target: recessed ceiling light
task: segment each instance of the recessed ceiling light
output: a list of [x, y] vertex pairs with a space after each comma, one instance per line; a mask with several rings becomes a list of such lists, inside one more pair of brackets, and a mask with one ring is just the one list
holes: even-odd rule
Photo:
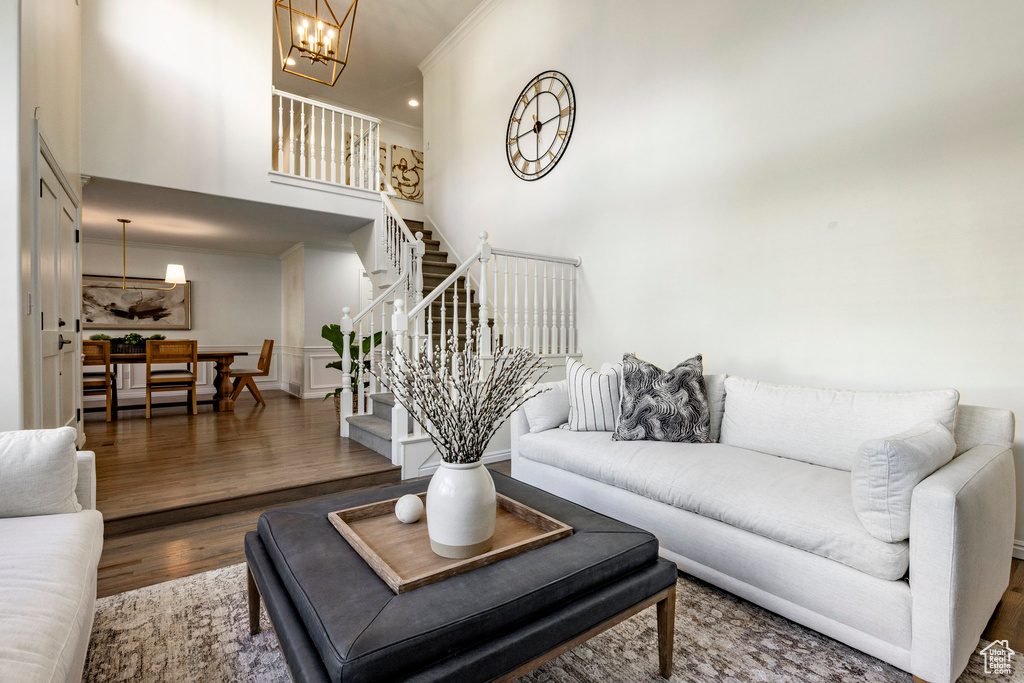
[[414, 99], [410, 99], [412, 100], [409, 100], [408, 104], [413, 107], [419, 106], [419, 102]]
[[295, 60], [292, 58], [288, 58], [286, 61], [286, 63], [290, 66], [296, 65], [295, 64]]

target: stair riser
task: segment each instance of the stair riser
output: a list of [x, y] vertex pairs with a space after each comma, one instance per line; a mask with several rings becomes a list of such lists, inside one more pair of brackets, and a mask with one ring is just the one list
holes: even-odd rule
[[392, 414], [392, 406], [379, 401], [373, 401], [372, 415], [385, 419], [390, 422]]
[[390, 440], [385, 440], [354, 425], [349, 425], [349, 438], [377, 453], [389, 459], [391, 458], [391, 445]]

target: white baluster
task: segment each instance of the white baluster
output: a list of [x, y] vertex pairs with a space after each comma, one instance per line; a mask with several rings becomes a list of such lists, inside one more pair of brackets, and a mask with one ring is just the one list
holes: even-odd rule
[[381, 161], [379, 156], [380, 140], [380, 128], [379, 124], [374, 124], [374, 130], [375, 134], [373, 159], [374, 158], [376, 162], [374, 165], [375, 173], [375, 179], [374, 190], [376, 191], [381, 188], [381, 177], [380, 169]]
[[569, 328], [568, 332], [569, 336], [568, 341], [569, 353], [574, 354], [580, 353], [577, 347], [576, 328], [576, 289], [577, 267], [573, 266], [569, 266], [570, 288], [569, 313]]
[[320, 180], [327, 180], [326, 155], [326, 108], [321, 108], [321, 123], [320, 156]]
[[447, 331], [446, 308], [445, 297], [446, 299], [446, 291], [442, 291], [440, 297], [441, 302], [440, 317], [440, 340], [441, 362], [442, 367], [446, 364], [447, 354]]
[[[478, 353], [486, 355], [491, 351], [490, 312], [488, 282], [488, 270], [491, 257], [491, 247], [488, 242], [488, 232], [481, 232], [479, 236], [481, 244], [479, 287], [479, 304], [478, 313], [479, 317], [478, 330]], [[467, 276], [467, 288], [470, 280]]]
[[533, 264], [533, 327], [532, 344], [531, 349], [535, 352], [540, 352], [541, 336], [540, 331], [539, 294], [538, 290], [539, 280], [539, 272], [540, 262], [535, 260]]
[[542, 327], [541, 354], [551, 354], [550, 342], [549, 313], [548, 307], [549, 297], [548, 262], [544, 261], [544, 266], [542, 284]]
[[503, 320], [503, 337], [502, 342], [503, 346], [511, 346], [512, 338], [511, 338], [510, 315], [509, 284], [509, 257], [505, 256], [503, 260], [504, 267], [503, 290], [504, 307]]
[[349, 117], [349, 129], [348, 142], [349, 150], [349, 179], [348, 184], [353, 187], [357, 186], [356, 171], [356, 150], [355, 127], [355, 121], [353, 117]]
[[433, 305], [426, 306], [425, 313], [427, 316], [426, 329], [427, 357], [429, 362], [433, 362], [434, 354], [433, 329], [434, 328]]
[[560, 352], [568, 353], [566, 326], [566, 310], [567, 306], [566, 295], [565, 265], [560, 263], [559, 270], [561, 285], [560, 303], [559, 310], [560, 315], [559, 322], [560, 326], [559, 331], [559, 341], [560, 349], [565, 350]]
[[316, 178], [317, 168], [317, 161], [316, 154], [317, 150], [316, 139], [316, 117], [315, 119], [316, 107], [310, 104], [310, 133], [307, 139], [309, 150], [308, 156], [310, 164], [307, 170], [307, 177], [312, 178]]
[[360, 123], [359, 127], [360, 131], [359, 138], [360, 151], [359, 158], [359, 188], [365, 188], [365, 161], [366, 147], [364, 135], [364, 119], [360, 119]]
[[306, 156], [305, 120], [305, 113], [306, 109], [305, 104], [300, 104], [300, 111], [301, 115], [300, 120], [300, 165], [301, 171], [299, 175], [303, 177], [307, 177]]
[[290, 160], [288, 173], [296, 174], [295, 151], [294, 118], [294, 100], [290, 99], [289, 116], [290, 116], [289, 127], [289, 148]]
[[423, 242], [423, 232], [416, 232], [416, 243], [414, 244], [413, 275], [413, 290], [417, 306], [423, 300], [423, 259], [425, 252], [425, 246]]
[[[346, 418], [352, 414], [352, 400], [351, 371], [352, 361], [350, 351], [350, 345], [343, 343], [342, 362], [342, 390], [340, 398], [341, 405], [340, 422], [340, 435], [347, 438], [349, 434], [349, 424]], [[353, 328], [352, 320], [350, 316], [351, 308], [343, 306], [340, 324], [343, 340], [349, 339]]]
[[458, 281], [456, 280], [450, 288], [453, 295], [453, 313], [452, 317], [453, 323], [453, 334], [456, 340], [456, 348], [458, 348], [459, 322], [459, 298]]
[[337, 183], [336, 141], [336, 113], [332, 110], [331, 123], [331, 138], [330, 169], [330, 181], [333, 183]]
[[514, 288], [513, 292], [514, 302], [513, 325], [513, 346], [520, 348], [521, 344], [520, 303], [519, 304], [520, 294], [520, 259], [516, 256], [514, 264]]
[[[491, 275], [492, 281], [491, 294], [494, 298], [493, 314], [495, 319], [494, 327], [488, 329], [493, 329], [491, 344], [491, 352], [494, 356], [497, 352], [499, 342], [498, 309], [498, 267], [497, 256], [495, 256], [495, 263], [494, 268], [491, 268]], [[488, 301], [485, 297], [483, 301]]]
[[[466, 311], [465, 330], [465, 334], [467, 338], [467, 342], [473, 331], [472, 314], [472, 299], [471, 280], [470, 275], [472, 268], [465, 275], [465, 305]], [[479, 347], [476, 351], [480, 352]]]
[[283, 96], [279, 94], [278, 96], [278, 134], [277, 157], [277, 166], [275, 170], [279, 172], [284, 172], [284, 139], [283, 116]]
[[[392, 317], [393, 345], [393, 359], [395, 374], [401, 376], [403, 369], [403, 362], [400, 352], [406, 352], [406, 336], [408, 329], [408, 316], [405, 311], [406, 301], [399, 299], [394, 302], [395, 311]], [[408, 412], [406, 408], [396, 401], [392, 411], [392, 465], [401, 465], [402, 445], [402, 440], [408, 437]]]

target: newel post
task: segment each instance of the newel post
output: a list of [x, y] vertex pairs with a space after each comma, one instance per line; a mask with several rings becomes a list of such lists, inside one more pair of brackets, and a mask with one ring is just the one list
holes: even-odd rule
[[478, 347], [477, 352], [482, 356], [492, 356], [491, 330], [489, 325], [490, 319], [489, 296], [489, 264], [492, 255], [491, 246], [488, 242], [489, 234], [485, 231], [479, 234], [480, 242], [480, 276], [478, 281], [480, 304], [478, 315]]
[[342, 389], [340, 397], [340, 435], [347, 438], [349, 434], [349, 424], [347, 418], [352, 415], [353, 394], [351, 370], [352, 371], [351, 342], [353, 327], [353, 322], [350, 316], [351, 307], [343, 307], [340, 324], [343, 342], [342, 359]]
[[[400, 298], [394, 301], [394, 312], [392, 316], [392, 330], [393, 334], [392, 355], [392, 384], [402, 381], [405, 365], [402, 354], [407, 348], [406, 339], [408, 328], [408, 315], [406, 311], [406, 302]], [[397, 466], [402, 466], [402, 440], [408, 437], [408, 410], [396, 400], [392, 410], [392, 427], [391, 431], [392, 463]], [[390, 386], [391, 392], [396, 395], [396, 386]]]

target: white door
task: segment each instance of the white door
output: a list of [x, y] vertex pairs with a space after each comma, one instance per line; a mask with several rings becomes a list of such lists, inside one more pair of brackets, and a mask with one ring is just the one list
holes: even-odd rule
[[40, 329], [40, 356], [41, 360], [40, 409], [41, 427], [78, 426], [78, 348], [75, 319], [79, 282], [76, 254], [77, 208], [57, 179], [56, 175], [43, 155], [38, 155], [40, 178], [36, 232], [38, 261], [39, 306], [37, 312]]

